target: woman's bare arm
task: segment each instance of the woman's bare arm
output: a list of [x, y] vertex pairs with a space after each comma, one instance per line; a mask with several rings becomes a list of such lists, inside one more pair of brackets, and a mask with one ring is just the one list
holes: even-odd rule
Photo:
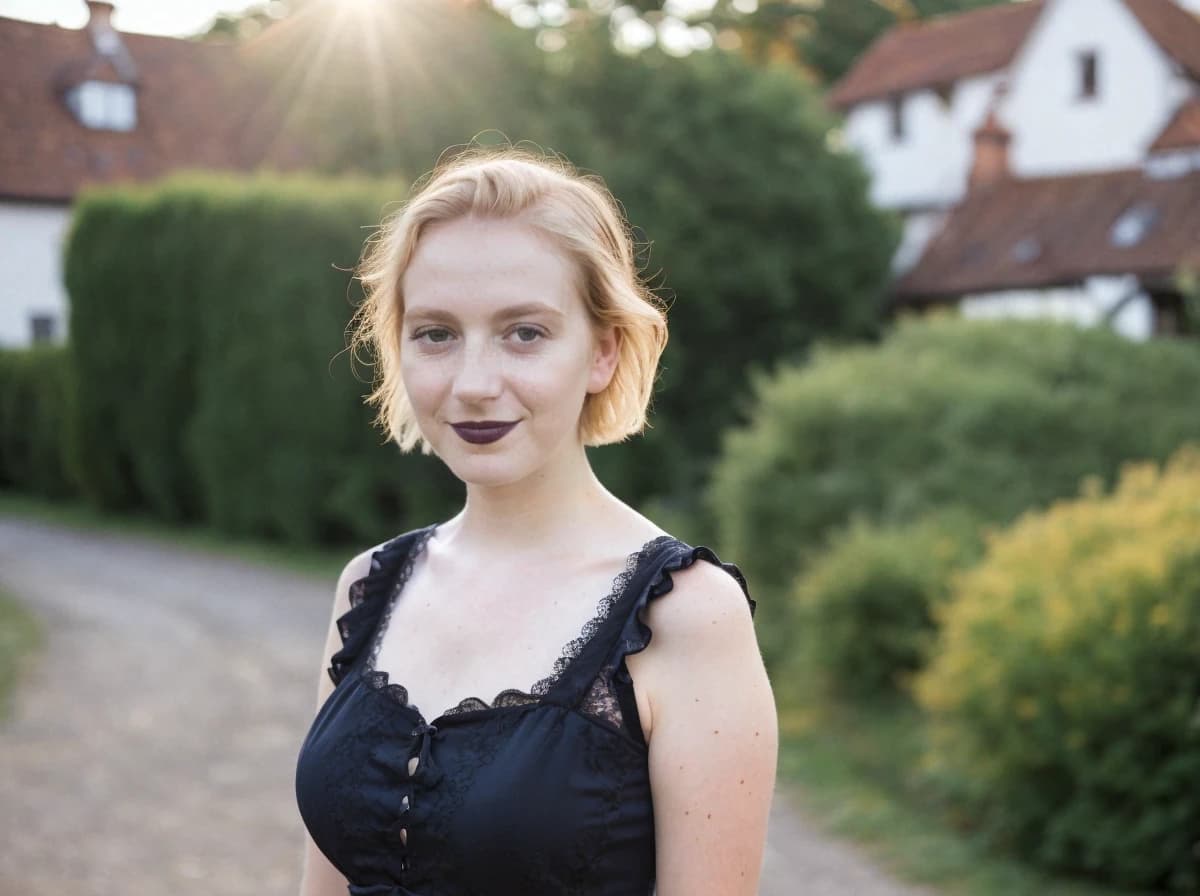
[[658, 896], [753, 896], [757, 895], [777, 766], [778, 732], [776, 706], [744, 593], [730, 574], [705, 561], [674, 573], [674, 590], [649, 604], [646, 617], [654, 638], [646, 653], [652, 725], [649, 758], [656, 835]]
[[[341, 639], [336, 620], [350, 609], [349, 590], [350, 584], [368, 574], [371, 555], [376, 548], [371, 548], [352, 559], [346, 566], [339, 577], [335, 591], [335, 597], [320, 669], [317, 697], [317, 708], [324, 704], [335, 687], [327, 672], [332, 657], [341, 647]], [[298, 896], [346, 896], [349, 881], [327, 860], [306, 831], [302, 878]]]

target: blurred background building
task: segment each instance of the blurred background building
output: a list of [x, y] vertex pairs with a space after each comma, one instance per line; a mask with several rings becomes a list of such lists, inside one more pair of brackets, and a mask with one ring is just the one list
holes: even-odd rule
[[119, 32], [111, 25], [112, 3], [88, 0], [89, 19], [85, 29], [73, 29], [0, 17], [0, 272], [0, 347], [64, 341], [67, 334], [67, 296], [62, 280], [61, 257], [73, 199], [86, 185], [151, 180], [181, 169], [248, 171], [264, 165], [288, 170], [304, 163], [300, 145], [281, 141], [267, 85], [256, 81], [232, 45]]
[[862, 155], [872, 174], [874, 202], [903, 214], [906, 232], [895, 259], [894, 301], [901, 307], [956, 302], [965, 314], [977, 316], [1057, 316], [1090, 324], [1107, 318], [1123, 333], [1136, 339], [1180, 329], [1181, 273], [1200, 261], [1200, 4], [1194, 0], [1029, 0], [896, 26], [876, 41], [832, 90], [831, 99], [846, 115], [845, 140]]

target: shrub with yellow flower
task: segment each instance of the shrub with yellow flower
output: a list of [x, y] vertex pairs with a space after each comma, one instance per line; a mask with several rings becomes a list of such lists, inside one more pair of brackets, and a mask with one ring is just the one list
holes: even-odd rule
[[939, 637], [931, 663], [917, 679], [914, 693], [931, 720], [928, 764], [953, 796], [968, 806], [985, 832], [1047, 867], [1093, 875], [1118, 883], [1190, 893], [1200, 891], [1200, 446], [1185, 446], [1161, 470], [1151, 463], [1126, 464], [1111, 496], [1087, 481], [1077, 497], [1022, 516], [1007, 530], [988, 533], [984, 561], [954, 576], [953, 599], [938, 609]]

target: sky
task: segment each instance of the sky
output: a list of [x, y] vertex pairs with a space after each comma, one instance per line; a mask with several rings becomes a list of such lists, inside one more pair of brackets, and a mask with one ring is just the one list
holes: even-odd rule
[[[120, 31], [177, 36], [188, 36], [206, 28], [219, 13], [240, 11], [259, 4], [262, 0], [115, 0], [114, 26]], [[0, 16], [54, 24], [69, 28], [80, 28], [85, 25], [88, 15], [85, 0], [0, 0]]]
[[[219, 13], [234, 13], [263, 4], [264, 0], [114, 0], [113, 26], [119, 31], [185, 37], [204, 31]], [[680, 55], [712, 45], [712, 35], [703, 28], [690, 26], [681, 19], [691, 13], [711, 9], [716, 0], [665, 0], [664, 9], [667, 15], [656, 29], [638, 17], [631, 6], [618, 7], [623, 0], [588, 0], [594, 10], [606, 12], [615, 11], [613, 16], [618, 28], [618, 43], [632, 49], [641, 49], [658, 41], [666, 51]], [[89, 19], [85, 0], [0, 0], [0, 16], [54, 24], [67, 28], [82, 28]], [[555, 17], [565, 15], [567, 5], [561, 0], [490, 0], [496, 7], [510, 15], [514, 23], [526, 28], [554, 24]], [[744, 12], [753, 12], [758, 0], [733, 0], [734, 6]], [[369, 4], [378, 0], [343, 0]], [[553, 45], [542, 49], [557, 49]]]

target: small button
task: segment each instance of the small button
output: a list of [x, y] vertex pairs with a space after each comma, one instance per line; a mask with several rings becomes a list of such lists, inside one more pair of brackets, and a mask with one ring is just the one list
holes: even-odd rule
[[407, 794], [403, 796], [401, 801], [402, 811], [406, 812], [409, 810], [410, 804], [409, 796]]
[[402, 828], [399, 830], [401, 842], [403, 845], [407, 845], [407, 828]]
[[409, 860], [407, 856], [402, 856], [400, 862], [400, 867], [402, 871], [407, 871], [410, 866]]
[[408, 762], [408, 773], [411, 777], [415, 772], [419, 763], [419, 756], [412, 756]]

